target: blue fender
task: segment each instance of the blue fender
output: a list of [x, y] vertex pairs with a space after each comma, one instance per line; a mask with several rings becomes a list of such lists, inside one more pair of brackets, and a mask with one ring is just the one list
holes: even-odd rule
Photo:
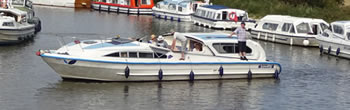
[[338, 56], [340, 52], [340, 48], [338, 48], [336, 52], [337, 57]]
[[219, 75], [222, 77], [224, 73], [224, 70], [222, 66], [220, 66], [219, 71]]
[[163, 79], [163, 72], [161, 68], [158, 73], [158, 77], [160, 81], [161, 80]]
[[190, 75], [189, 73], [189, 77], [190, 81], [194, 81], [194, 73], [191, 69]]
[[128, 78], [129, 77], [130, 71], [129, 67], [127, 66], [125, 69], [125, 77]]
[[247, 76], [247, 77], [250, 81], [252, 78], [252, 74], [251, 70], [249, 70]]

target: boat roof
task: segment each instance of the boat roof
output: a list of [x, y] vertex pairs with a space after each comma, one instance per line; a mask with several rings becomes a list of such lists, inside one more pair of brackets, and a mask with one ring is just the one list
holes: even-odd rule
[[236, 9], [220, 5], [205, 5], [198, 7], [198, 9], [203, 8], [201, 9], [205, 8], [211, 10], [215, 10], [216, 11], [220, 10], [225, 11], [233, 11], [237, 13], [241, 13], [242, 14], [247, 12], [245, 11], [240, 9]]
[[333, 24], [340, 25], [345, 26], [343, 27], [347, 30], [350, 30], [350, 21], [336, 21], [331, 23], [333, 26]]
[[26, 15], [27, 13], [27, 12], [19, 10], [20, 9], [12, 8], [8, 9], [2, 8], [0, 8], [0, 13], [3, 12], [9, 12], [14, 14], [18, 16]]
[[188, 38], [190, 38], [201, 41], [202, 42], [205, 44], [212, 43], [229, 43], [236, 42], [238, 41], [236, 36], [235, 35], [231, 37], [227, 37], [229, 36], [229, 34], [223, 33], [182, 33]]
[[165, 1], [161, 1], [164, 2], [166, 4], [171, 4], [169, 3], [176, 4], [177, 4], [181, 2], [187, 1], [188, 2], [193, 1], [191, 0], [163, 0]]
[[219, 5], [203, 5], [205, 6], [201, 6], [203, 7], [217, 10], [226, 9], [230, 9], [230, 8], [225, 6]]
[[277, 22], [284, 22], [293, 23], [308, 22], [320, 22], [324, 23], [328, 25], [328, 23], [321, 19], [307, 18], [301, 17], [297, 17], [286, 15], [267, 15], [260, 20], [260, 21], [264, 21]]

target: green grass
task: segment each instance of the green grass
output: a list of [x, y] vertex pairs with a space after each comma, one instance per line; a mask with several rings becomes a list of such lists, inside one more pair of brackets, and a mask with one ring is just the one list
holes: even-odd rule
[[295, 4], [287, 2], [283, 2], [282, 0], [211, 0], [212, 3], [218, 5], [222, 5], [227, 6], [232, 8], [236, 8], [240, 9], [245, 10], [248, 12], [250, 17], [255, 18], [259, 18], [264, 17], [264, 16], [269, 14], [288, 15], [302, 17], [318, 18], [323, 19], [329, 22], [340, 20], [350, 20], [350, 6], [345, 7], [340, 5], [335, 2], [330, 2], [333, 0], [323, 0], [323, 6], [322, 4], [318, 6], [311, 6], [306, 3]]

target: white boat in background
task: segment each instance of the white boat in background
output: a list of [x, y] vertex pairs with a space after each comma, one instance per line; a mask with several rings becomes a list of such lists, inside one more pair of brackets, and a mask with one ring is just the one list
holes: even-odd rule
[[[39, 50], [36, 54], [40, 57], [63, 78], [83, 79], [105, 81], [147, 81], [170, 80], [187, 80], [212, 79], [253, 78], [260, 78], [273, 77], [277, 78], [281, 72], [281, 64], [274, 62], [270, 62], [266, 60], [265, 52], [261, 46], [256, 42], [249, 40], [247, 42], [247, 58], [250, 60], [241, 60], [238, 54], [237, 37], [228, 37], [229, 34], [217, 33], [176, 33], [175, 36], [182, 36], [188, 38], [188, 43], [185, 47], [177, 46], [179, 48], [186, 48], [185, 55], [185, 60], [178, 60], [181, 56], [181, 52], [171, 50], [167, 48], [157, 46], [153, 44], [119, 38], [115, 38], [107, 40], [92, 40], [76, 41], [63, 46], [56, 50]], [[195, 43], [200, 45], [199, 51], [195, 51], [192, 48]], [[165, 40], [172, 40], [174, 36], [166, 36]]]
[[67, 7], [71, 8], [78, 7], [90, 7], [91, 3], [91, 0], [30, 0], [34, 3], [32, 4], [39, 5], [51, 6], [62, 7]]
[[331, 27], [323, 32], [322, 34], [318, 35], [318, 37], [316, 37], [320, 44], [320, 50], [321, 54], [324, 53], [325, 53], [342, 57], [346, 58], [350, 58], [350, 21], [337, 21], [331, 23]]
[[156, 18], [160, 18], [179, 21], [191, 21], [191, 14], [193, 14], [196, 10], [199, 7], [203, 5], [209, 5], [209, 1], [208, 1], [204, 3], [200, 1], [186, 0], [164, 0], [159, 2], [152, 8], [153, 14]]
[[292, 45], [307, 46], [319, 46], [318, 42], [315, 37], [326, 29], [328, 28], [329, 24], [323, 20], [321, 19], [304, 18], [281, 15], [267, 15], [260, 20], [255, 27], [256, 28], [252, 28], [251, 33], [252, 38], [257, 38], [255, 39], [263, 40], [280, 43]]
[[199, 7], [198, 7], [196, 11], [192, 16], [192, 20], [194, 23], [195, 24], [204, 26], [210, 28], [225, 29], [229, 29], [236, 28], [240, 26], [241, 22], [245, 22], [247, 30], [249, 30], [254, 27], [255, 23], [255, 20], [250, 19], [247, 12], [243, 10], [230, 8], [224, 6], [216, 5], [207, 5]]
[[94, 0], [92, 3], [92, 8], [99, 11], [115, 12], [118, 13], [135, 14], [139, 15], [142, 14], [152, 14], [152, 8], [154, 5], [154, 1], [152, 0]]
[[0, 44], [3, 45], [10, 44], [19, 43], [26, 40], [33, 38], [35, 33], [35, 24], [30, 24], [28, 23], [27, 12], [14, 8], [7, 8], [9, 9], [0, 8]]

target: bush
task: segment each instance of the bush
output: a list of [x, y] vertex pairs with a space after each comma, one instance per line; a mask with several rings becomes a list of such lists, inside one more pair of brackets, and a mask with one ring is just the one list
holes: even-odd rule
[[245, 10], [249, 13], [250, 16], [253, 16], [253, 18], [260, 18], [264, 16], [269, 14], [288, 15], [302, 17], [318, 18], [323, 19], [329, 22], [339, 20], [350, 20], [350, 6], [346, 7], [342, 6], [344, 2], [343, 0], [211, 0], [212, 3], [218, 5], [223, 5], [234, 8]]

